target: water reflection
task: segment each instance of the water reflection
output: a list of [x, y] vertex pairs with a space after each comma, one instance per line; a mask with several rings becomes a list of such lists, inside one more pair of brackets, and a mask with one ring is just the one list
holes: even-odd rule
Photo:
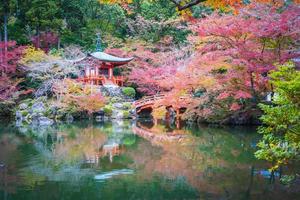
[[[267, 179], [267, 164], [256, 160], [253, 155], [258, 137], [254, 128], [194, 126], [185, 126], [181, 129], [145, 121], [135, 122], [124, 121], [122, 122], [99, 123], [83, 122], [72, 124], [62, 124], [45, 128], [24, 127], [20, 129], [0, 129], [0, 172], [1, 183], [0, 192], [4, 199], [35, 199], [39, 197], [46, 199], [60, 199], [61, 195], [69, 195], [64, 199], [81, 199], [76, 195], [76, 191], [90, 191], [84, 195], [89, 199], [155, 199], [250, 199], [288, 197], [292, 200], [300, 191], [295, 190], [289, 191], [278, 183], [279, 174], [275, 174], [276, 182], [270, 185]], [[57, 196], [43, 196], [43, 194], [52, 190], [59, 191]]]

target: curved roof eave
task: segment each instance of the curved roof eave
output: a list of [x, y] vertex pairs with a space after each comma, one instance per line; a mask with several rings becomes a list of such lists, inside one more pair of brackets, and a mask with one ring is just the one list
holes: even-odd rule
[[101, 60], [99, 61], [109, 62], [117, 64], [125, 64], [129, 62], [134, 59], [134, 57], [126, 58], [122, 58], [107, 54], [108, 53], [100, 52], [96, 52], [89, 54], [89, 55], [96, 59]]

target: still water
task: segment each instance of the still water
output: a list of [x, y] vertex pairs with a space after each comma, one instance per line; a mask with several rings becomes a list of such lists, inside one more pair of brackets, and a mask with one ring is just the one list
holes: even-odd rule
[[134, 122], [128, 121], [99, 123], [85, 121], [69, 124], [61, 124], [45, 128], [38, 128], [30, 127], [16, 128], [3, 123], [0, 127], [0, 199], [19, 200], [23, 199], [30, 200], [74, 200], [81, 199], [85, 200], [102, 199], [216, 199], [300, 199], [300, 185], [286, 186], [279, 183], [279, 176], [297, 169], [293, 167], [283, 169], [280, 173], [276, 173], [275, 182], [270, 180], [270, 175], [267, 169], [269, 164], [256, 160], [253, 155], [260, 136], [256, 133], [255, 127], [220, 127], [198, 126], [185, 126], [180, 129], [159, 124], [155, 125], [150, 121]]

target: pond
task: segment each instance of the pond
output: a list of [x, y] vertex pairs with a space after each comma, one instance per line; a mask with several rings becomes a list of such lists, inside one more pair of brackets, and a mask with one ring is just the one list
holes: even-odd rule
[[18, 200], [20, 199], [33, 200], [37, 199], [50, 200], [62, 199], [66, 200], [87, 199], [243, 199], [297, 199], [300, 194], [299, 186], [286, 186], [279, 183], [279, 176], [294, 170], [292, 166], [275, 173], [275, 180], [270, 178], [267, 163], [256, 160], [253, 154], [260, 136], [256, 132], [256, 127], [217, 127], [193, 125], [174, 128], [163, 124], [154, 124], [150, 121], [120, 121], [100, 123], [85, 121], [68, 124], [60, 124], [49, 127], [26, 127], [18, 128], [2, 123], [0, 127], [0, 199]]

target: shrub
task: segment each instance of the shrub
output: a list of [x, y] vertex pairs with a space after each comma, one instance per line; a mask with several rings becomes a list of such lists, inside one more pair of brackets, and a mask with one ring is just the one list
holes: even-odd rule
[[122, 88], [122, 90], [123, 94], [129, 97], [134, 98], [136, 94], [136, 92], [134, 88], [130, 87], [126, 87]]
[[47, 56], [44, 51], [43, 51], [32, 46], [29, 46], [24, 50], [24, 54], [20, 62], [21, 63], [25, 65], [30, 63], [37, 62], [41, 62], [47, 60]]
[[51, 56], [60, 57], [64, 56], [64, 54], [63, 49], [56, 49], [54, 48], [50, 50], [49, 53]]
[[130, 146], [135, 144], [136, 142], [136, 136], [134, 135], [129, 135], [125, 136], [123, 140], [123, 144], [126, 146]]
[[110, 101], [112, 103], [116, 103], [122, 101], [122, 98], [118, 97], [112, 97]]
[[266, 160], [272, 163], [272, 170], [276, 170], [280, 166], [294, 161], [299, 160], [300, 150], [300, 106], [299, 102], [300, 98], [300, 72], [295, 67], [293, 63], [287, 63], [277, 68], [277, 70], [270, 73], [270, 81], [273, 85], [275, 94], [272, 100], [272, 105], [259, 104], [264, 113], [261, 119], [264, 125], [259, 128], [259, 132], [264, 136], [258, 144], [259, 150], [254, 154], [257, 158]]
[[132, 107], [131, 103], [127, 102], [123, 103], [123, 108], [126, 109], [131, 109]]
[[92, 93], [91, 89], [90, 89], [82, 84], [70, 79], [65, 79], [61, 81], [57, 81], [53, 86], [53, 90], [54, 94], [57, 98], [56, 104], [60, 107], [65, 109], [74, 111], [75, 112], [81, 112], [85, 111], [91, 114], [98, 111], [103, 107], [104, 107], [106, 100], [101, 94], [102, 93]]
[[107, 116], [111, 116], [113, 111], [112, 110], [112, 106], [110, 105], [106, 105], [103, 109], [104, 114]]
[[123, 117], [125, 118], [129, 118], [130, 116], [130, 115], [129, 111], [123, 111]]

